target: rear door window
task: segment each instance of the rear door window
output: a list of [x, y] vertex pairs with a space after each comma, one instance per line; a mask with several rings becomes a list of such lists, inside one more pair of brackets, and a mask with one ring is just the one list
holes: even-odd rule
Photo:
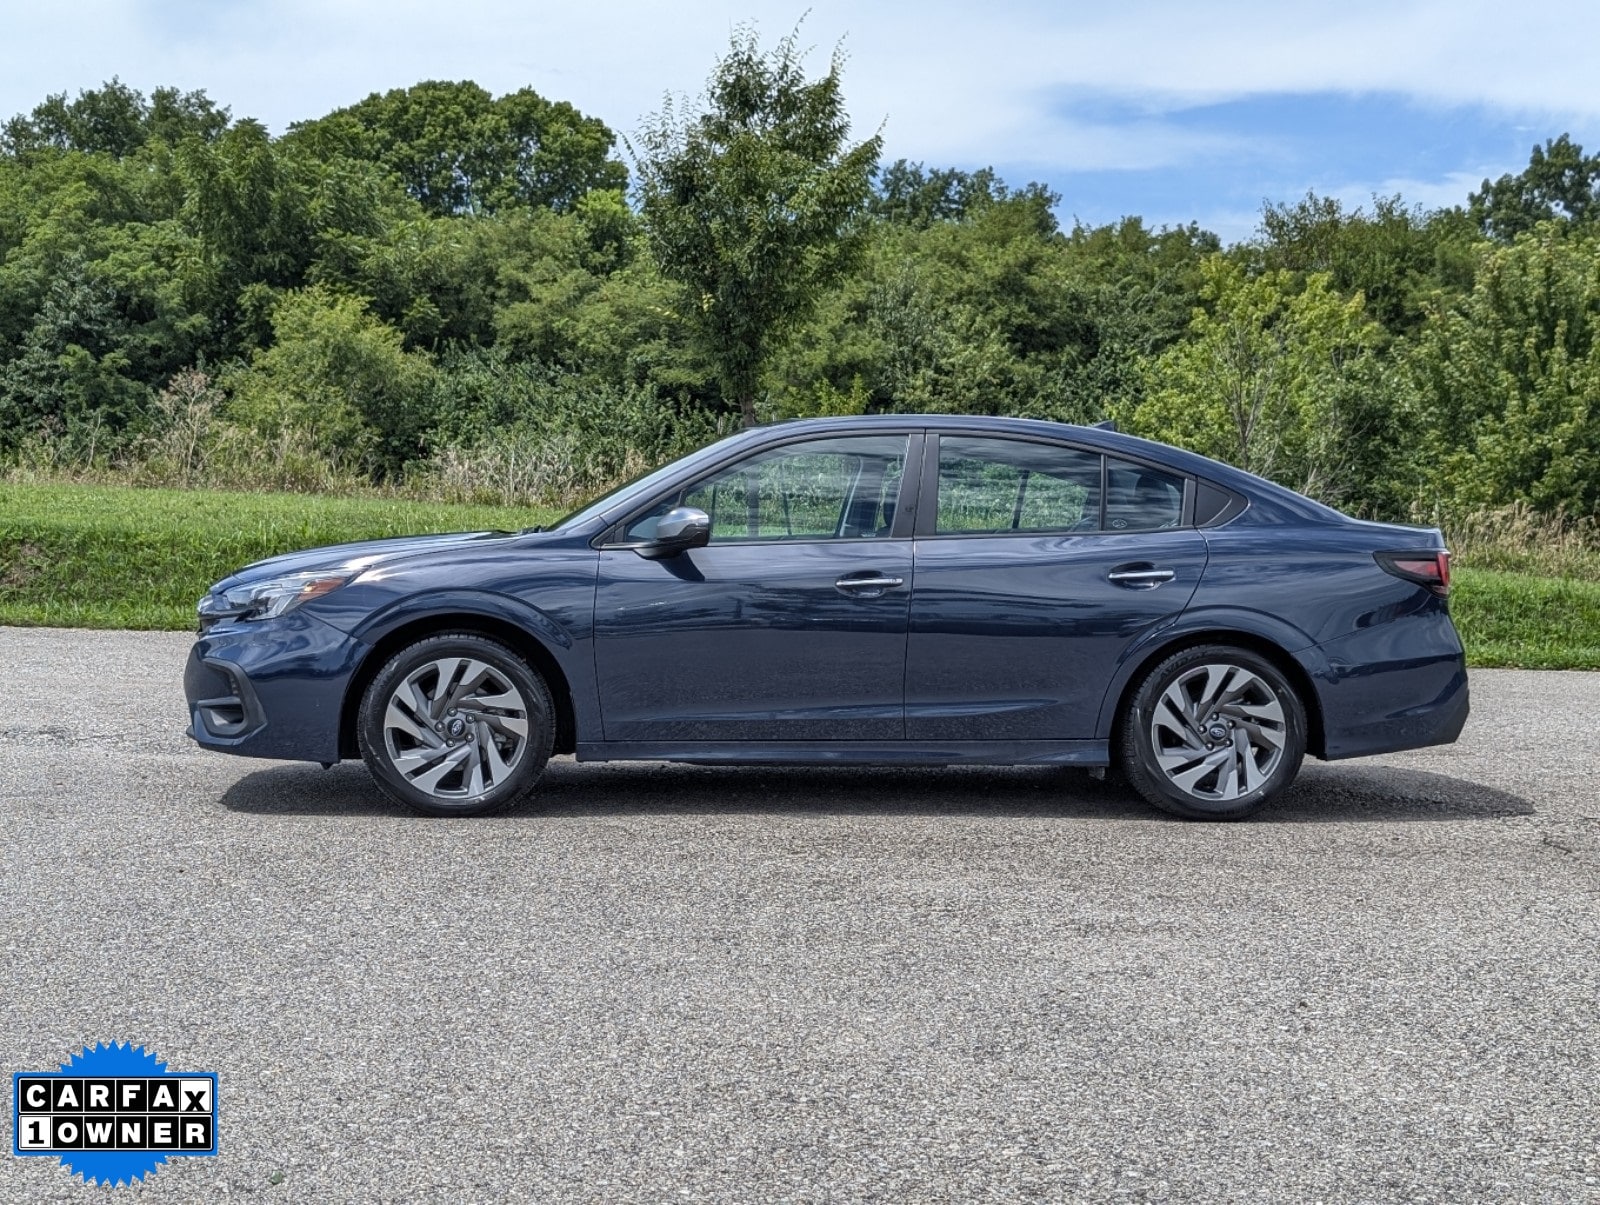
[[1005, 534], [1098, 530], [1100, 523], [1101, 455], [1058, 445], [1007, 439], [944, 436], [940, 437], [936, 531], [940, 534]]

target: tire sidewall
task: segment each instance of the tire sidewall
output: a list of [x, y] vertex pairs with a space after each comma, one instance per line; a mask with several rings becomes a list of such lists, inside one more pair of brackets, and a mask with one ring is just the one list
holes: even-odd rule
[[[495, 640], [464, 633], [427, 637], [400, 650], [385, 664], [365, 690], [358, 714], [358, 737], [362, 757], [380, 788], [394, 800], [418, 811], [437, 816], [475, 816], [508, 808], [527, 794], [544, 770], [553, 745], [552, 703], [543, 679], [517, 654]], [[445, 656], [470, 657], [487, 663], [514, 683], [528, 706], [529, 735], [523, 756], [508, 779], [477, 799], [457, 803], [426, 794], [407, 782], [389, 761], [383, 722], [389, 697], [396, 685], [419, 666]]]
[[[1122, 730], [1123, 770], [1140, 794], [1158, 807], [1183, 817], [1199, 819], [1239, 819], [1251, 814], [1285, 790], [1295, 779], [1307, 748], [1305, 705], [1283, 672], [1269, 660], [1249, 650], [1231, 646], [1211, 645], [1187, 649], [1167, 658], [1146, 675], [1132, 697]], [[1157, 761], [1149, 735], [1154, 709], [1162, 694], [1178, 677], [1202, 664], [1230, 663], [1253, 672], [1273, 691], [1284, 711], [1286, 736], [1283, 758], [1266, 783], [1234, 800], [1215, 803], [1191, 796], [1171, 783]]]

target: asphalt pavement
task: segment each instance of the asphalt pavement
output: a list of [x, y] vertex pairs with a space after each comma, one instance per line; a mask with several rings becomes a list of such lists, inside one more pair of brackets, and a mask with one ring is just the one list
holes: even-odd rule
[[172, 1160], [136, 1191], [85, 1187], [51, 1158], [0, 1159], [0, 1200], [718, 1202], [1127, 1201], [1600, 1202], [1600, 674], [1475, 671], [1472, 719], [1455, 747], [1307, 768], [1284, 802], [1243, 825], [1198, 825], [1161, 816], [1125, 791], [1067, 770], [770, 770], [552, 763], [535, 802], [503, 818], [429, 821], [387, 804], [358, 763], [324, 769], [203, 754], [182, 735], [185, 635], [0, 629], [0, 1071], [49, 1070], [87, 1043], [138, 1041], [175, 1068], [219, 1073], [220, 1155]]

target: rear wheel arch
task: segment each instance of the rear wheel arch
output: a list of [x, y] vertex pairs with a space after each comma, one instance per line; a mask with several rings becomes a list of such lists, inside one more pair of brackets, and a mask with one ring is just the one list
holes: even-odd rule
[[346, 688], [341, 710], [339, 733], [339, 752], [342, 759], [355, 759], [361, 756], [357, 731], [361, 701], [369, 685], [398, 652], [421, 640], [446, 633], [481, 636], [499, 642], [518, 654], [543, 678], [554, 706], [556, 727], [553, 754], [571, 753], [576, 747], [576, 723], [571, 688], [555, 657], [538, 639], [519, 626], [494, 617], [470, 613], [443, 613], [413, 620], [394, 629], [372, 645]]
[[1325, 732], [1320, 698], [1308, 673], [1298, 660], [1273, 641], [1254, 634], [1237, 630], [1213, 628], [1189, 632], [1143, 650], [1124, 681], [1111, 714], [1110, 748], [1120, 748], [1121, 730], [1131, 699], [1148, 672], [1165, 659], [1186, 649], [1206, 645], [1223, 645], [1241, 648], [1263, 657], [1282, 673], [1297, 693], [1306, 718], [1307, 752], [1321, 759], [1325, 754]]

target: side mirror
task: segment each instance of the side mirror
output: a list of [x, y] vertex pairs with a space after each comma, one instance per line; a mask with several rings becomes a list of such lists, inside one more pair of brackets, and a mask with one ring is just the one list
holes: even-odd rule
[[635, 546], [634, 551], [644, 559], [666, 559], [692, 548], [704, 546], [710, 542], [711, 520], [706, 512], [692, 507], [676, 507], [659, 520], [652, 538]]

